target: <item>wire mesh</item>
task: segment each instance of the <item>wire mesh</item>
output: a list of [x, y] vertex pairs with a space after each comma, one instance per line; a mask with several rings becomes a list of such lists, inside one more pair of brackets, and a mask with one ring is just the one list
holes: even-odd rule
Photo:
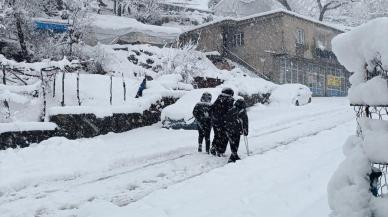
[[[357, 117], [357, 135], [363, 139], [364, 139], [364, 135], [363, 134], [362, 129], [358, 121], [358, 119], [362, 117], [366, 117], [372, 119], [388, 121], [388, 105], [368, 106], [370, 105], [352, 105]], [[380, 177], [378, 178], [376, 187], [377, 189], [377, 196], [380, 197], [388, 196], [388, 164], [384, 163], [376, 162], [371, 162], [371, 166], [378, 169], [382, 173]]]

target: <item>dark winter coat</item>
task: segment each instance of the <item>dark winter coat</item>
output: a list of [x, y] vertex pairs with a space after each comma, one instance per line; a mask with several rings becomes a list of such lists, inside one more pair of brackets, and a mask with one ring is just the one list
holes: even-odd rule
[[235, 105], [234, 107], [227, 112], [227, 118], [226, 125], [228, 133], [234, 135], [238, 134], [243, 135], [248, 135], [248, 117], [246, 109], [244, 108], [239, 107]]
[[226, 122], [227, 113], [233, 106], [234, 100], [232, 96], [224, 94], [220, 94], [216, 100], [211, 107], [211, 112], [212, 124], [215, 126], [224, 126]]
[[140, 86], [136, 95], [136, 98], [141, 97], [142, 97], [144, 89], [146, 89], [146, 78], [144, 78], [141, 84], [140, 85]]
[[205, 102], [200, 102], [196, 104], [193, 110], [193, 115], [194, 117], [200, 125], [206, 127], [210, 128], [211, 126], [211, 103]]

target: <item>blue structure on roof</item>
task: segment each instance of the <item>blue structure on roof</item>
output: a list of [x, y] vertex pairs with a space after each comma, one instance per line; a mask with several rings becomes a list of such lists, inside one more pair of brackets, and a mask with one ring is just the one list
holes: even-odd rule
[[39, 30], [47, 30], [52, 31], [56, 33], [62, 33], [67, 32], [69, 28], [69, 24], [68, 23], [58, 22], [47, 20], [35, 20], [36, 28]]

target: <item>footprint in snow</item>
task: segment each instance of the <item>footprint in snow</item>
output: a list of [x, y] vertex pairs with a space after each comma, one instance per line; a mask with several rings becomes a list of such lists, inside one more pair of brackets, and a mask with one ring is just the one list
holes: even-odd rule
[[155, 183], [158, 181], [154, 180], [145, 180], [141, 182], [148, 184], [149, 183]]
[[162, 178], [166, 176], [166, 174], [164, 173], [159, 173], [157, 176], [157, 177]]
[[138, 187], [139, 189], [139, 186], [131, 184], [126, 188], [130, 191], [132, 191], [137, 189]]

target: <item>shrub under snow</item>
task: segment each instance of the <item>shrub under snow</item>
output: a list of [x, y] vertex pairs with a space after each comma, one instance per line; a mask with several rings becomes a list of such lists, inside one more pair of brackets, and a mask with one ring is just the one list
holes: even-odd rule
[[[369, 175], [372, 173], [371, 163], [388, 163], [388, 121], [384, 120], [375, 120], [363, 117], [358, 119], [359, 129], [360, 136], [351, 136], [344, 146], [344, 152], [346, 159], [342, 162], [330, 181], [328, 187], [328, 197], [333, 217], [384, 217], [388, 216], [388, 198], [374, 197], [371, 191]], [[387, 80], [388, 58], [388, 43], [386, 43], [386, 37], [388, 34], [388, 18], [381, 18], [370, 22], [351, 31], [340, 35], [332, 40], [333, 49], [339, 60], [349, 71], [353, 72], [350, 81], [352, 85], [349, 91], [349, 99], [351, 103], [367, 105], [388, 105], [388, 84]]]

